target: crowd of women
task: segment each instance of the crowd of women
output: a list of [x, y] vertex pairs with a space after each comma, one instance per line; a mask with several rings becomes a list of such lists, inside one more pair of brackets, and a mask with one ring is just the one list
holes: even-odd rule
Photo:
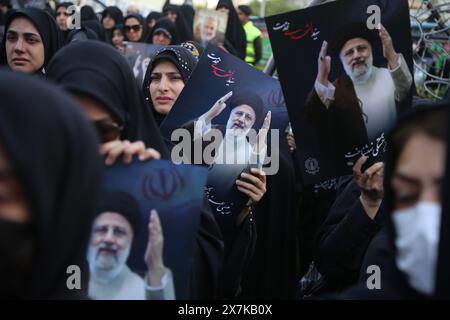
[[[81, 28], [70, 30], [67, 9], [73, 4], [65, 2], [44, 10], [35, 8], [10, 9], [4, 16], [4, 36], [0, 50], [0, 129], [0, 298], [50, 298], [81, 299], [88, 297], [87, 286], [89, 272], [82, 272], [82, 290], [70, 290], [67, 286], [67, 266], [77, 265], [86, 271], [86, 251], [98, 200], [104, 167], [120, 161], [129, 162], [136, 156], [141, 161], [169, 158], [170, 142], [163, 140], [159, 126], [179, 96], [195, 67], [203, 48], [192, 40], [192, 25], [195, 12], [191, 6], [165, 5], [161, 13], [151, 12], [145, 20], [138, 12], [126, 15], [117, 7], [107, 7], [99, 18], [89, 5], [81, 8]], [[399, 121], [389, 137], [389, 149], [382, 174], [372, 175], [370, 169], [363, 173], [357, 167], [352, 176], [341, 177], [338, 190], [323, 190], [303, 185], [298, 168], [299, 161], [292, 135], [280, 140], [280, 169], [276, 175], [266, 177], [262, 170], [255, 170], [238, 182], [240, 190], [250, 199], [231, 232], [224, 235], [207, 202], [202, 206], [189, 285], [189, 299], [284, 299], [333, 294], [337, 298], [449, 298], [450, 283], [447, 273], [449, 262], [449, 224], [447, 144], [448, 103], [435, 104], [423, 102]], [[123, 55], [123, 40], [163, 45], [146, 69], [143, 87], [139, 88]], [[245, 34], [231, 0], [219, 0], [217, 10], [227, 10], [229, 17], [223, 49], [245, 60]], [[371, 193], [374, 184], [367, 181], [377, 180], [383, 185], [381, 203], [373, 213], [361, 204], [359, 196]], [[368, 266], [378, 266], [381, 271], [380, 288], [368, 285]], [[313, 260], [323, 277], [312, 282]], [[305, 276], [312, 285], [297, 291], [300, 279]], [[169, 98], [163, 101], [157, 97], [162, 95]]]

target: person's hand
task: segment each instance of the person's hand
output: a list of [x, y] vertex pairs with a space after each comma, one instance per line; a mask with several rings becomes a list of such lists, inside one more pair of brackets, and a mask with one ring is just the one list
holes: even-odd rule
[[144, 143], [141, 141], [137, 141], [133, 143], [127, 140], [113, 140], [115, 141], [108, 142], [101, 145], [100, 149], [100, 153], [105, 156], [105, 165], [113, 165], [116, 161], [119, 156], [123, 155], [123, 163], [128, 164], [132, 162], [133, 156], [138, 156], [140, 161], [145, 161], [155, 159], [160, 159], [160, 153], [152, 148], [146, 148]]
[[226, 101], [233, 95], [232, 91], [231, 91], [219, 99], [207, 113], [205, 113], [205, 122], [208, 124], [225, 109], [226, 105]]
[[391, 36], [389, 34], [382, 24], [380, 24], [379, 27], [379, 34], [381, 42], [382, 42], [383, 52], [384, 57], [388, 60], [389, 66], [392, 69], [396, 69], [398, 66], [398, 55], [394, 48]]
[[363, 156], [356, 162], [353, 168], [353, 174], [358, 186], [359, 186], [361, 193], [361, 197], [360, 199], [366, 212], [371, 219], [374, 219], [376, 214], [377, 213], [382, 201], [384, 192], [383, 184], [384, 174], [384, 165], [381, 161], [374, 164], [370, 167], [363, 173], [361, 171], [362, 167], [369, 157]]
[[164, 275], [166, 268], [163, 261], [163, 253], [164, 239], [160, 221], [156, 210], [151, 210], [150, 217], [150, 221], [148, 225], [148, 230], [149, 236], [146, 250], [144, 259], [148, 269], [148, 281], [151, 286], [161, 286], [162, 283], [161, 280]]
[[255, 204], [259, 202], [266, 192], [266, 176], [264, 171], [260, 169], [255, 168], [251, 168], [251, 174], [245, 173], [241, 173], [240, 179], [236, 180], [237, 189], [248, 196], [249, 196], [249, 200], [247, 205], [251, 205]]
[[331, 68], [331, 57], [327, 55], [328, 44], [327, 41], [324, 41], [321, 48], [318, 59], [318, 71], [317, 78], [316, 80], [320, 83], [325, 86], [329, 86], [328, 85], [329, 80], [328, 79]]
[[292, 151], [296, 149], [296, 145], [295, 140], [293, 133], [288, 133], [286, 139], [287, 137], [287, 142], [290, 149], [290, 151]]
[[271, 118], [271, 111], [267, 111], [269, 112], [267, 113], [262, 126], [258, 133], [256, 141], [257, 141], [257, 151], [259, 154], [259, 151], [263, 149], [266, 145], [266, 141], [269, 128], [270, 128]]

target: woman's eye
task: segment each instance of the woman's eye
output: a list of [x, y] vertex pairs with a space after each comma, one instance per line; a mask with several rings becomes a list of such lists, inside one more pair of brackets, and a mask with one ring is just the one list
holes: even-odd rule
[[401, 205], [413, 204], [414, 203], [417, 201], [417, 195], [415, 194], [406, 194], [402, 195], [397, 195], [396, 198], [396, 202]]
[[8, 34], [7, 37], [8, 42], [9, 41], [13, 41], [17, 39], [17, 36], [16, 35]]

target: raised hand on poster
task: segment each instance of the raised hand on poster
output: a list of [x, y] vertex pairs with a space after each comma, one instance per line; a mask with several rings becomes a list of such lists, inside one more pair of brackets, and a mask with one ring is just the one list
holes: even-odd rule
[[398, 68], [399, 65], [398, 60], [398, 55], [394, 48], [393, 42], [391, 37], [388, 32], [382, 24], [380, 24], [379, 27], [379, 35], [382, 43], [383, 49], [383, 53], [384, 57], [388, 60], [389, 66], [392, 70]]
[[114, 140], [101, 145], [100, 150], [101, 155], [105, 156], [105, 165], [113, 165], [116, 161], [119, 156], [123, 155], [123, 161], [126, 165], [132, 162], [133, 156], [138, 156], [140, 161], [145, 161], [155, 159], [160, 159], [160, 153], [156, 150], [152, 148], [146, 148], [145, 144], [141, 141], [137, 141], [132, 143], [127, 140]]
[[135, 77], [139, 77], [138, 76], [140, 72], [140, 69], [142, 57], [143, 56], [139, 55], [138, 56], [136, 60], [133, 68], [133, 72]]
[[327, 41], [323, 41], [323, 43], [319, 54], [318, 61], [318, 68], [317, 81], [323, 85], [328, 87], [328, 79], [331, 68], [331, 57], [327, 55], [328, 44]]
[[271, 119], [271, 111], [269, 111], [266, 115], [262, 126], [258, 133], [256, 140], [257, 144], [257, 148], [254, 148], [257, 152], [258, 153], [266, 147], [266, 142], [268, 131], [270, 127]]
[[164, 264], [163, 257], [164, 238], [159, 217], [157, 211], [153, 209], [150, 214], [150, 221], [148, 225], [149, 237], [144, 259], [147, 265], [148, 269], [149, 284], [152, 286], [161, 286], [162, 282], [162, 278], [166, 272], [166, 268]]
[[226, 107], [226, 101], [233, 95], [232, 91], [231, 91], [222, 97], [214, 104], [210, 110], [205, 113], [204, 117], [206, 124], [208, 124], [223, 111]]

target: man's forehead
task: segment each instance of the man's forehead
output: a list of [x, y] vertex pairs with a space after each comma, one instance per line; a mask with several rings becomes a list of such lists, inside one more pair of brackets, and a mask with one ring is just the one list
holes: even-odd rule
[[97, 226], [102, 225], [110, 225], [122, 227], [131, 229], [131, 226], [127, 219], [121, 214], [116, 212], [102, 212], [96, 219], [94, 224]]
[[238, 112], [238, 111], [246, 113], [251, 114], [254, 116], [255, 116], [255, 112], [253, 108], [251, 106], [244, 104], [237, 106], [231, 111], [234, 112]]
[[359, 38], [353, 38], [348, 40], [344, 45], [341, 50], [341, 54], [342, 53], [348, 50], [361, 45], [366, 45], [370, 47], [371, 47], [371, 45], [369, 41], [363, 38]]

